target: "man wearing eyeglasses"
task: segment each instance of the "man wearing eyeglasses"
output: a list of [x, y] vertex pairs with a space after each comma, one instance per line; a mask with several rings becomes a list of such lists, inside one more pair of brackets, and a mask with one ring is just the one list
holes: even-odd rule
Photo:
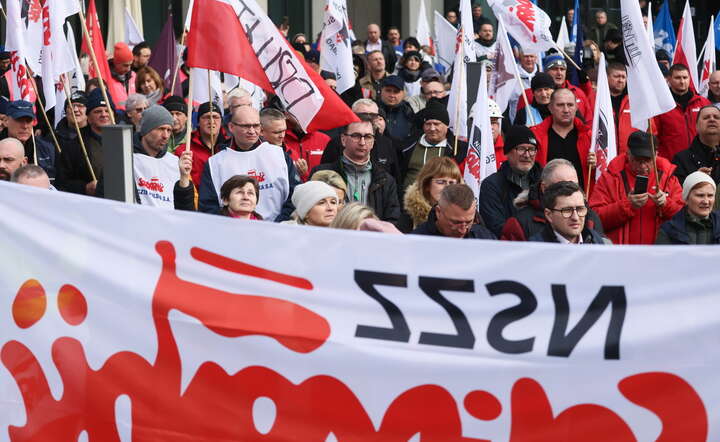
[[611, 242], [603, 237], [600, 233], [590, 228], [586, 224], [587, 215], [589, 210], [583, 192], [575, 182], [569, 181], [563, 181], [550, 185], [545, 191], [543, 197], [544, 213], [547, 223], [543, 229], [529, 238], [529, 241], [568, 244], [607, 244]]
[[[193, 163], [191, 174], [192, 181], [197, 187], [201, 182], [202, 173], [207, 162], [210, 157], [221, 150], [221, 146], [228, 141], [221, 126], [221, 115], [218, 106], [205, 102], [199, 106], [197, 114], [198, 116], [198, 125], [196, 130], [192, 132], [191, 136], [190, 149], [193, 153], [192, 157]], [[180, 157], [187, 148], [187, 143], [175, 148], [174, 154]]]
[[322, 164], [315, 168], [312, 173], [321, 170], [333, 170], [342, 176], [346, 183], [348, 190], [346, 194], [347, 202], [359, 202], [372, 208], [381, 220], [397, 224], [400, 216], [400, 207], [397, 190], [396, 182], [390, 174], [371, 159], [371, 155], [374, 145], [376, 136], [372, 122], [368, 117], [359, 115], [361, 121], [349, 124], [344, 130], [341, 136], [341, 142], [343, 146], [342, 156], [338, 161]]
[[426, 107], [427, 101], [433, 98], [442, 99], [447, 96], [447, 92], [445, 88], [444, 80], [443, 76], [433, 69], [428, 69], [422, 73], [421, 80], [421, 93], [410, 97], [406, 100], [411, 106], [414, 112], [417, 113]]
[[229, 142], [219, 147], [221, 151], [210, 157], [203, 170], [199, 193], [199, 210], [208, 213], [219, 213], [221, 205], [220, 188], [228, 179], [236, 175], [250, 175], [258, 181], [260, 190], [259, 200], [256, 210], [264, 219], [278, 221], [288, 220], [294, 209], [290, 198], [299, 178], [291, 158], [285, 153], [282, 147], [274, 145], [260, 139], [261, 126], [259, 112], [251, 106], [241, 106], [234, 111], [228, 125], [232, 136]]
[[465, 239], [495, 239], [495, 235], [482, 225], [478, 223], [477, 210], [474, 192], [466, 184], [452, 184], [445, 187], [442, 191], [437, 205], [431, 209], [427, 221], [419, 225], [411, 234], [447, 237]]
[[488, 229], [499, 237], [506, 220], [517, 215], [517, 209], [513, 203], [516, 197], [524, 190], [528, 189], [539, 181], [542, 169], [536, 161], [536, 157], [538, 150], [536, 138], [530, 129], [525, 126], [515, 125], [510, 127], [505, 136], [504, 152], [507, 158], [498, 171], [488, 177], [482, 182], [479, 197], [479, 212]]

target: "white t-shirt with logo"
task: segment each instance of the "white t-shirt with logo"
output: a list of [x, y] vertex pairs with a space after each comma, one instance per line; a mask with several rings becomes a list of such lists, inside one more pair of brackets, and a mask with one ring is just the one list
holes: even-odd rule
[[214, 187], [218, 196], [218, 202], [221, 208], [223, 204], [220, 195], [220, 189], [224, 182], [236, 175], [248, 175], [254, 177], [258, 182], [260, 191], [258, 204], [256, 210], [264, 219], [272, 221], [280, 214], [283, 205], [287, 199], [290, 191], [288, 177], [288, 170], [284, 152], [281, 147], [265, 142], [254, 149], [249, 151], [238, 151], [228, 148], [210, 157], [208, 165]]
[[170, 209], [174, 209], [174, 194], [173, 192], [175, 184], [180, 178], [179, 163], [178, 157], [168, 153], [159, 158], [152, 157], [144, 154], [133, 153], [133, 166], [134, 178], [137, 191], [141, 204]]

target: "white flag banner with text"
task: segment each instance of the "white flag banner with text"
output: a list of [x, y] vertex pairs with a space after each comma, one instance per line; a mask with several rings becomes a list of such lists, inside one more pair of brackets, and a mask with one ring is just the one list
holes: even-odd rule
[[[596, 180], [600, 178], [601, 174], [606, 170], [608, 165], [617, 155], [616, 131], [611, 96], [608, 82], [607, 75], [598, 75], [597, 88], [592, 127], [591, 150], [596, 153]], [[598, 70], [598, 72], [606, 72], [606, 64], [605, 55], [601, 52]]]
[[497, 17], [502, 17], [503, 21], [507, 27], [507, 31], [516, 39], [525, 52], [539, 52], [546, 51], [555, 47], [550, 29], [551, 21], [548, 14], [530, 0], [489, 0], [488, 2]]
[[639, 5], [636, 0], [621, 0], [621, 14], [623, 38], [627, 69], [627, 87], [631, 111], [631, 122], [633, 127], [647, 127], [647, 121], [653, 117], [669, 111], [675, 107], [675, 102], [672, 96], [655, 58], [655, 51], [648, 40]]
[[502, 113], [506, 110], [509, 102], [513, 94], [519, 95], [523, 90], [522, 86], [518, 85], [516, 73], [517, 69], [514, 56], [502, 18], [498, 19], [497, 48], [495, 62], [495, 68], [493, 71], [489, 87], [489, 96], [497, 103]]
[[337, 93], [342, 93], [355, 85], [355, 79], [350, 38], [348, 34], [348, 22], [347, 9], [345, 0], [326, 0], [324, 20], [321, 40], [322, 44], [320, 63], [321, 69], [336, 74], [336, 87]]
[[[406, 236], [278, 224], [125, 204], [0, 181], [2, 248], [0, 272], [0, 362], [0, 427], [3, 441], [237, 440], [360, 441], [513, 441], [594, 442], [667, 441], [700, 442], [720, 440], [720, 367], [717, 274], [720, 248], [685, 246], [579, 246]], [[439, 250], [448, 251], [453, 259], [436, 259]]]
[[439, 64], [440, 63], [445, 67], [447, 71], [452, 67], [455, 55], [455, 50], [457, 42], [457, 29], [442, 16], [438, 11], [434, 11], [434, 25], [435, 33], [436, 53]]
[[482, 181], [497, 171], [497, 167], [489, 111], [489, 100], [487, 86], [487, 70], [482, 68], [476, 100], [471, 110], [471, 115], [473, 123], [470, 132], [464, 178], [465, 183], [473, 190], [476, 200], [478, 200]]
[[715, 24], [714, 17], [711, 15], [710, 25], [706, 42], [704, 46], [702, 63], [700, 69], [699, 88], [697, 92], [707, 98], [709, 90], [709, 79], [711, 74], [716, 71], [716, 53], [715, 49], [716, 45], [715, 38], [715, 29], [714, 31]]

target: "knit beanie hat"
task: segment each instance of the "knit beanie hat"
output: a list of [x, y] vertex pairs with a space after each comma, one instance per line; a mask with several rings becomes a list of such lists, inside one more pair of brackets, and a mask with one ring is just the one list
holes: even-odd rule
[[534, 91], [538, 89], [545, 88], [555, 89], [555, 84], [553, 78], [548, 74], [544, 72], [540, 72], [535, 75], [531, 81], [531, 89]]
[[530, 144], [537, 147], [538, 144], [534, 134], [528, 126], [520, 125], [514, 125], [505, 133], [504, 142], [504, 153], [506, 154], [519, 145], [524, 144]]
[[333, 187], [323, 182], [317, 181], [309, 181], [295, 187], [292, 197], [292, 202], [295, 207], [295, 211], [300, 218], [304, 219], [315, 204], [321, 200], [328, 197], [337, 198], [337, 194]]
[[187, 106], [184, 99], [182, 97], [175, 95], [167, 97], [163, 103], [163, 106], [169, 111], [175, 111], [187, 114]]
[[446, 106], [440, 101], [434, 97], [427, 101], [426, 108], [422, 110], [422, 119], [423, 123], [429, 120], [436, 120], [440, 121], [446, 125], [449, 125], [449, 115]]
[[[210, 102], [206, 102], [202, 103], [198, 108], [197, 115], [198, 119], [207, 113], [210, 112], [211, 108], [211, 104]], [[219, 107], [216, 103], [212, 103], [212, 111], [216, 113], [220, 114], [221, 111]]]
[[133, 56], [131, 51], [126, 43], [122, 42], [117, 42], [114, 47], [113, 60], [116, 63], [125, 63], [129, 62], [133, 60]]
[[682, 198], [686, 202], [689, 195], [693, 188], [699, 184], [703, 183], [707, 183], [711, 185], [715, 191], [716, 185], [712, 178], [707, 174], [703, 172], [699, 171], [695, 171], [687, 176], [683, 184]]
[[151, 131], [156, 128], [163, 125], [168, 125], [172, 126], [174, 121], [172, 116], [168, 110], [159, 105], [154, 105], [143, 111], [140, 126], [140, 136], [143, 137]]
[[[94, 89], [88, 94], [87, 99], [86, 112], [88, 113], [97, 107], [106, 106], [107, 104], [102, 93], [101, 89], [99, 87]], [[114, 109], [114, 105], [112, 95], [111, 97], [110, 91], [106, 91], [109, 100], [111, 108]]]

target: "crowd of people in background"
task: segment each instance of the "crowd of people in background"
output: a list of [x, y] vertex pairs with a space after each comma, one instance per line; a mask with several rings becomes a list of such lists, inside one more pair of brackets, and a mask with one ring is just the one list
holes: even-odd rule
[[[700, 96], [691, 84], [688, 66], [670, 63], [670, 54], [660, 48], [655, 56], [667, 82], [654, 87], [669, 87], [677, 107], [655, 118], [651, 128], [633, 128], [631, 123], [622, 35], [603, 10], [594, 13], [595, 23], [584, 32], [587, 62], [574, 83], [569, 80], [572, 68], [561, 53], [546, 53], [543, 59], [516, 46], [516, 60], [524, 91], [518, 91], [503, 112], [492, 100], [489, 106], [497, 171], [483, 181], [478, 199], [462, 180], [469, 145], [449, 130], [448, 94], [452, 75], [429, 48], [392, 26], [383, 32], [377, 23], [367, 26], [366, 39], [352, 42], [355, 85], [339, 95], [360, 121], [326, 131], [305, 131], [277, 97], [241, 87], [226, 91], [222, 107], [210, 102], [202, 103], [192, 112], [193, 130], [187, 138], [187, 68], [183, 63], [178, 79], [184, 96], [175, 95], [148, 62], [152, 49], [144, 42], [131, 49], [124, 43], [115, 44], [110, 62], [111, 74], [105, 95], [96, 79], [88, 80], [86, 91], [77, 91], [64, 103], [62, 120], [51, 130], [41, 122], [33, 103], [0, 99], [0, 180], [97, 197], [104, 196], [104, 156], [103, 128], [115, 120], [132, 126], [136, 178], [146, 170], [170, 182], [171, 186], [136, 179], [136, 202], [181, 210], [206, 212], [240, 220], [447, 237], [594, 244], [720, 244], [717, 184], [720, 180], [720, 70], [711, 74], [708, 97]], [[596, 157], [590, 150], [596, 79], [607, 74], [614, 113], [618, 153], [601, 176], [595, 176]], [[478, 5], [472, 8], [476, 55], [490, 73], [494, 69], [495, 29]], [[336, 82], [334, 74], [320, 70], [318, 46], [301, 33], [288, 38], [293, 47], [333, 90]], [[456, 27], [460, 20], [457, 10], [449, 10], [444, 17]], [[596, 71], [601, 51], [608, 61], [606, 72]], [[7, 72], [9, 53], [1, 53], [0, 69]], [[9, 96], [7, 83], [0, 77], [0, 95]], [[573, 9], [564, 18], [572, 22]]]

